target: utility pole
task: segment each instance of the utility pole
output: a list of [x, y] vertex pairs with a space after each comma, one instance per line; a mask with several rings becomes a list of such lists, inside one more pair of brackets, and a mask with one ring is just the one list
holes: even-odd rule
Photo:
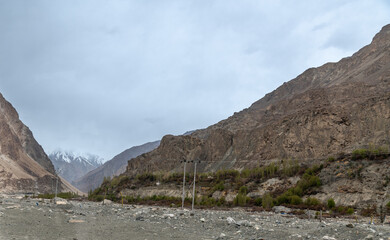
[[58, 168], [56, 172], [56, 181], [55, 196], [55, 200], [57, 197], [57, 193], [58, 185], [58, 181], [59, 175], [62, 169]]
[[[197, 161], [195, 161], [194, 170], [194, 174], [193, 189], [193, 194], [192, 198], [193, 196], [192, 203], [192, 211], [194, 210], [194, 206], [195, 194], [195, 189], [196, 177], [196, 173]], [[200, 164], [200, 161], [199, 162]]]
[[55, 200], [57, 198], [57, 194], [58, 182], [58, 176], [57, 174], [56, 182], [55, 195]]
[[184, 160], [183, 159], [184, 163], [184, 167], [183, 178], [183, 186], [182, 201], [182, 209], [184, 209], [185, 192], [185, 182], [186, 166], [186, 162], [188, 161]]

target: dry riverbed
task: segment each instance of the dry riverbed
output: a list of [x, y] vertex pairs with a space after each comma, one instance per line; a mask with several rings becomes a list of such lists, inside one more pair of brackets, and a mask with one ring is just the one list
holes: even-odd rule
[[157, 239], [161, 240], [176, 239], [288, 239], [379, 239], [390, 240], [390, 224], [368, 224], [370, 219], [360, 219], [358, 224], [355, 220], [341, 219], [326, 219], [322, 222], [316, 219], [300, 219], [293, 215], [268, 212], [249, 213], [239, 209], [235, 209], [231, 211], [195, 210], [194, 212], [173, 208], [131, 205], [109, 204], [104, 205], [100, 203], [71, 201], [64, 204], [55, 204], [51, 202], [34, 199], [25, 199], [19, 196], [0, 196], [0, 240], [21, 239], [51, 239], [76, 240], [91, 239], [96, 240], [117, 239], [148, 240]]

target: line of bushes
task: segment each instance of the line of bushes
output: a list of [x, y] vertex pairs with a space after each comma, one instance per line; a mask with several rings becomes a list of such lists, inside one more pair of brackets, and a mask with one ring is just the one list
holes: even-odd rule
[[[71, 192], [61, 192], [57, 194], [57, 197], [65, 199], [79, 198], [80, 196], [78, 194]], [[34, 197], [46, 199], [53, 199], [55, 197], [55, 193], [46, 193], [44, 194], [39, 194], [36, 196], [32, 196]]]
[[389, 152], [388, 147], [384, 146], [379, 146], [379, 147], [372, 145], [370, 145], [369, 148], [365, 148], [355, 149], [352, 153], [352, 158], [353, 160], [366, 159], [381, 159], [388, 156]]

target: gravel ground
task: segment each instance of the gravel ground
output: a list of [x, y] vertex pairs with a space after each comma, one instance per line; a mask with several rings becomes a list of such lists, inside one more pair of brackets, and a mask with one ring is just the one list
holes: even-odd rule
[[0, 240], [19, 239], [59, 239], [76, 240], [91, 239], [95, 240], [118, 239], [147, 240], [156, 239], [162, 240], [175, 239], [293, 239], [379, 239], [390, 240], [390, 224], [368, 224], [369, 219], [361, 219], [359, 224], [353, 220], [341, 219], [325, 219], [322, 223], [315, 219], [300, 219], [292, 215], [267, 212], [249, 213], [239, 209], [235, 209], [231, 211], [195, 210], [194, 212], [174, 208], [110, 204], [102, 205], [101, 203], [73, 201], [63, 205], [52, 203], [48, 201], [39, 201], [35, 199], [22, 199], [16, 197], [4, 196], [0, 199]]

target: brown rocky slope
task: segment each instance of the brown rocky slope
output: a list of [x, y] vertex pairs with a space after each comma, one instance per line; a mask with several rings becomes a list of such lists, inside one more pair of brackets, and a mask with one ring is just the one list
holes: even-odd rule
[[165, 136], [156, 150], [138, 157], [129, 161], [126, 172], [129, 176], [145, 172], [170, 171], [182, 171], [183, 167], [181, 160], [202, 160], [198, 170], [208, 172], [224, 168], [241, 168], [268, 164], [272, 160], [290, 158], [302, 160], [321, 159], [337, 155], [341, 152], [351, 152], [357, 148], [372, 145], [388, 147], [390, 142], [390, 25], [386, 25], [375, 37], [370, 45], [366, 46], [350, 57], [345, 58], [336, 63], [328, 63], [320, 67], [307, 70], [296, 78], [284, 84], [258, 101], [248, 108], [220, 122], [205, 129], [196, 131], [189, 136]]
[[[32, 132], [19, 120], [19, 116], [17, 112], [10, 103], [6, 101], [4, 97], [0, 93], [0, 193], [35, 192], [52, 192], [54, 184], [56, 180], [56, 174], [53, 165], [41, 147], [34, 138]], [[72, 191], [71, 187], [63, 184], [60, 179], [59, 190], [68, 191]]]

